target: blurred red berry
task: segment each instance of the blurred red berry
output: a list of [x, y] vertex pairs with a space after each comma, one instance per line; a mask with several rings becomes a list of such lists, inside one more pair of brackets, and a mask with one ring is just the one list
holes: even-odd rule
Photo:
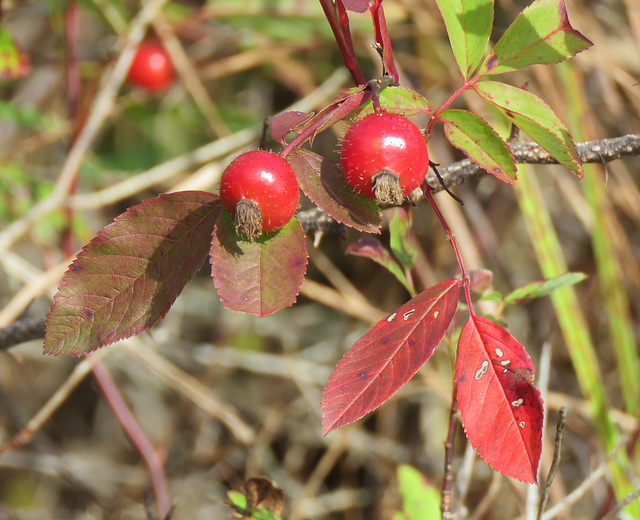
[[148, 40], [142, 42], [139, 47], [130, 68], [127, 79], [132, 84], [152, 92], [160, 91], [168, 87], [172, 82], [175, 76], [175, 70], [173, 64], [169, 55], [165, 49], [159, 42]]

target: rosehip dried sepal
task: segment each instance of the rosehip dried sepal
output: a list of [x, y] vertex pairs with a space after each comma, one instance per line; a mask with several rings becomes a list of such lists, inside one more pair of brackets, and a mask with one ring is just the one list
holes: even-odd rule
[[295, 215], [299, 200], [299, 187], [294, 170], [284, 158], [270, 152], [259, 150], [245, 153], [234, 159], [224, 171], [221, 178], [220, 193], [222, 204], [233, 215], [238, 233], [252, 241], [259, 237], [262, 233], [279, 230]]
[[381, 203], [397, 205], [402, 203], [403, 197], [419, 186], [426, 176], [429, 166], [429, 158], [427, 146], [423, 134], [415, 124], [400, 115], [386, 112], [370, 114], [353, 124], [344, 136], [341, 152], [341, 165], [346, 181], [358, 192]]

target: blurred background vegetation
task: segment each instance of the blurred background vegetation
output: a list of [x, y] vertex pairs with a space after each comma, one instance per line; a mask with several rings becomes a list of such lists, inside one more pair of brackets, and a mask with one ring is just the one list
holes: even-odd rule
[[[29, 59], [29, 72], [0, 81], [0, 327], [22, 316], [43, 317], [71, 255], [125, 208], [163, 192], [185, 189], [215, 190], [221, 171], [233, 156], [257, 145], [264, 118], [288, 109], [318, 110], [351, 84], [319, 3], [314, 0], [131, 1], [127, 0], [4, 0], [1, 27]], [[164, 458], [176, 518], [225, 518], [225, 490], [239, 488], [246, 477], [261, 475], [274, 479], [285, 492], [284, 518], [386, 519], [402, 508], [396, 471], [402, 463], [417, 467], [432, 486], [440, 487], [451, 394], [453, 339], [446, 340], [416, 377], [374, 415], [323, 438], [319, 408], [321, 390], [335, 363], [372, 323], [410, 298], [391, 274], [366, 259], [345, 256], [343, 249], [360, 235], [350, 232], [347, 237], [327, 236], [311, 252], [308, 280], [296, 306], [262, 319], [223, 310], [205, 265], [163, 321], [149, 333], [104, 349], [104, 361], [145, 432]], [[527, 347], [541, 376], [546, 377], [547, 426], [542, 463], [543, 476], [549, 470], [558, 408], [569, 405], [560, 473], [551, 490], [550, 505], [558, 503], [602, 465], [608, 452], [617, 448], [617, 457], [575, 505], [559, 514], [564, 518], [598, 518], [628, 491], [639, 488], [640, 453], [637, 449], [640, 378], [638, 351], [640, 303], [640, 162], [632, 158], [586, 168], [583, 182], [558, 166], [522, 167], [515, 188], [486, 176], [455, 188], [465, 207], [439, 193], [438, 198], [470, 268], [493, 271], [493, 289], [504, 294], [530, 281], [571, 271], [586, 272], [588, 280], [552, 296], [505, 308], [488, 301], [479, 310], [507, 321], [510, 332]], [[0, 456], [0, 518], [145, 518], [142, 495], [150, 485], [147, 469], [121, 430], [82, 361], [42, 356], [41, 341], [32, 341], [0, 353], [0, 442], [9, 441], [64, 384], [77, 383], [29, 442]], [[528, 88], [548, 102], [567, 124], [577, 142], [640, 132], [640, 75], [640, 4], [635, 0], [567, 0], [571, 23], [594, 42], [594, 47], [561, 66], [534, 67], [503, 76], [506, 82]], [[431, 0], [385, 0], [385, 9], [403, 86], [415, 88], [437, 108], [461, 83], [436, 4]], [[528, 487], [500, 476], [472, 456], [460, 427], [456, 448], [456, 507], [461, 517], [507, 519], [525, 515]], [[149, 15], [148, 35], [159, 38], [172, 56], [179, 77], [165, 92], [151, 94], [122, 83], [127, 70], [117, 70], [124, 51], [144, 35], [140, 10]], [[414, 242], [420, 250], [414, 274], [419, 290], [458, 274], [452, 250], [427, 205], [420, 201], [413, 210]], [[368, 16], [352, 15], [352, 31], [366, 76], [381, 74]], [[493, 43], [529, 1], [497, 0]], [[429, 142], [432, 159], [445, 167], [461, 158], [437, 127]], [[335, 160], [343, 125], [318, 136], [313, 149]], [[467, 106], [508, 133], [506, 125], [475, 96], [465, 94], [456, 106]], [[540, 361], [545, 343], [551, 360]], [[90, 126], [93, 139], [81, 142]]]

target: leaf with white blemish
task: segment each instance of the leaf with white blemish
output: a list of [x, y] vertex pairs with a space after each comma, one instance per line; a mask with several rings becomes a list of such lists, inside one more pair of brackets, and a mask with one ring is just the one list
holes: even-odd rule
[[524, 347], [503, 328], [493, 321], [472, 315], [461, 332], [455, 369], [455, 378], [458, 404], [467, 437], [481, 458], [493, 468], [508, 476], [529, 483], [537, 483], [537, 470], [541, 453], [542, 441], [543, 405], [539, 390], [534, 385], [534, 367]]
[[321, 404], [323, 426], [326, 433], [357, 420], [377, 408], [408, 382], [411, 378], [429, 358], [444, 336], [456, 311], [461, 280], [449, 280], [432, 287], [413, 298], [388, 317], [381, 320], [348, 351], [335, 368], [323, 392]]

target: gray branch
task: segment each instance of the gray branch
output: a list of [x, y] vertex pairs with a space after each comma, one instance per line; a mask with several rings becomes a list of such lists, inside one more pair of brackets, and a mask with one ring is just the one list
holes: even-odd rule
[[[640, 154], [640, 134], [630, 134], [621, 137], [590, 141], [576, 144], [578, 154], [583, 163], [597, 163], [604, 164], [623, 157], [636, 155]], [[515, 162], [519, 164], [559, 164], [546, 150], [536, 143], [530, 142], [512, 142], [509, 146], [514, 156]], [[438, 169], [448, 189], [485, 173], [481, 168], [467, 158], [447, 167]], [[427, 177], [428, 183], [437, 191], [443, 189], [435, 175], [431, 172]]]

